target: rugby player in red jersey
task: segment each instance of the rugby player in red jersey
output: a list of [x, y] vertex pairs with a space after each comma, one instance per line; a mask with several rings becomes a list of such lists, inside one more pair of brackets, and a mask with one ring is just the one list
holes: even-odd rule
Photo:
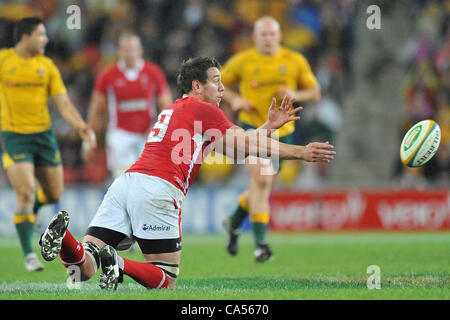
[[[124, 33], [119, 37], [117, 50], [118, 61], [113, 65], [99, 74], [96, 80], [88, 115], [89, 125], [97, 132], [101, 130], [104, 115], [108, 115], [106, 134], [107, 167], [114, 179], [121, 175], [132, 164], [137, 160], [145, 145], [148, 133], [155, 115], [166, 106], [173, 103], [172, 95], [163, 72], [157, 65], [143, 58], [143, 50], [139, 36], [131, 33]], [[93, 149], [84, 149], [82, 155], [84, 160], [90, 162], [93, 156]]]
[[[181, 254], [181, 207], [188, 189], [198, 172], [202, 159], [214, 147], [238, 154], [277, 157], [281, 159], [299, 159], [311, 162], [328, 162], [334, 158], [333, 146], [327, 143], [314, 142], [304, 146], [283, 144], [268, 137], [271, 131], [288, 122], [299, 118], [292, 115], [301, 108], [291, 110], [293, 99], [284, 98], [279, 109], [275, 109], [275, 100], [269, 111], [269, 120], [254, 132], [247, 132], [230, 122], [218, 107], [223, 95], [224, 87], [221, 81], [220, 65], [214, 58], [201, 57], [191, 59], [182, 64], [176, 82], [185, 96], [163, 110], [150, 133], [143, 152], [137, 162], [114, 181], [89, 226], [82, 242], [77, 241], [68, 231], [69, 215], [64, 211], [57, 212], [40, 239], [41, 252], [45, 260], [52, 261], [58, 254], [66, 267], [75, 265], [80, 267], [82, 281], [90, 279], [101, 265], [100, 287], [106, 289], [116, 289], [124, 274], [129, 276], [147, 288], [170, 288], [175, 286]], [[128, 237], [136, 239], [143, 254], [145, 262], [139, 262], [120, 257], [115, 250]]]

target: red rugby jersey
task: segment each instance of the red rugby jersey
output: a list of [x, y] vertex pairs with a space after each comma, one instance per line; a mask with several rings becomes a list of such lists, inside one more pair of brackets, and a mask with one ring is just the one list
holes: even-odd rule
[[212, 148], [208, 148], [205, 153], [205, 148], [222, 136], [228, 128], [235, 126], [226, 117], [222, 110], [212, 104], [200, 101], [192, 97], [187, 97], [176, 100], [174, 104], [166, 107], [160, 114], [157, 121], [151, 131], [143, 152], [138, 160], [129, 168], [126, 172], [138, 172], [162, 178], [176, 186], [185, 194], [197, 175], [203, 159]]
[[118, 62], [103, 72], [97, 77], [95, 85], [95, 90], [105, 95], [107, 99], [109, 119], [108, 124], [108, 128], [118, 128], [135, 133], [144, 133], [148, 132], [154, 113], [156, 97], [168, 90], [168, 86], [166, 78], [162, 70], [155, 64], [143, 59], [137, 67], [136, 73], [136, 78], [130, 78], [126, 76], [126, 72]]

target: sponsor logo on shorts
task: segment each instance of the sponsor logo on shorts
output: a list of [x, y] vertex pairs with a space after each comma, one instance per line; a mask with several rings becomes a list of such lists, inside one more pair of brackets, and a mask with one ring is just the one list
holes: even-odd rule
[[24, 154], [15, 154], [14, 156], [13, 154], [13, 159], [16, 160], [22, 160], [26, 158], [26, 155]]
[[159, 231], [166, 232], [171, 230], [170, 226], [159, 225], [143, 224], [142, 229], [144, 231]]

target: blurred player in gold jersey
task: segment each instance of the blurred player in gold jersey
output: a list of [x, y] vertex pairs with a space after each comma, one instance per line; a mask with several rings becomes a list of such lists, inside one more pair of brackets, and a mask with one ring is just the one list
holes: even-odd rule
[[[38, 18], [24, 18], [18, 22], [15, 28], [14, 36], [16, 43], [15, 47], [0, 50], [0, 117], [3, 154], [3, 164], [10, 182], [15, 191], [17, 208], [14, 217], [14, 221], [25, 257], [25, 268], [29, 271], [43, 270], [43, 266], [33, 251], [32, 245], [33, 225], [35, 221], [35, 216], [40, 205], [58, 202], [63, 190], [63, 172], [58, 144], [56, 138], [51, 129], [51, 122], [47, 99], [51, 97], [61, 116], [77, 130], [81, 138], [94, 148], [96, 145], [94, 133], [83, 120], [79, 113], [70, 100], [58, 69], [50, 59], [44, 55], [44, 50], [48, 40], [43, 22]], [[41, 187], [36, 191], [36, 177]]]
[[[257, 20], [254, 25], [253, 36], [255, 47], [237, 54], [230, 58], [222, 69], [222, 81], [226, 88], [223, 98], [231, 105], [232, 109], [239, 112], [239, 125], [245, 129], [255, 129], [267, 121], [268, 107], [272, 98], [276, 97], [278, 102], [285, 96], [292, 98], [297, 102], [303, 102], [316, 101], [320, 99], [320, 87], [307, 61], [304, 56], [281, 46], [281, 33], [279, 23], [271, 17], [266, 16]], [[273, 165], [266, 159], [253, 159], [253, 164], [248, 165], [251, 178], [248, 189], [239, 196], [239, 204], [232, 216], [224, 222], [229, 236], [227, 247], [228, 252], [232, 255], [238, 254], [238, 228], [248, 215], [252, 225], [255, 242], [254, 256], [257, 262], [264, 262], [272, 257], [272, 252], [267, 243], [266, 236], [266, 230], [270, 217], [270, 209], [269, 200], [275, 179], [277, 168], [269, 168]], [[292, 135], [295, 129], [294, 122], [289, 122], [272, 135], [278, 137], [281, 142], [292, 143]], [[238, 92], [232, 90], [234, 86], [238, 86]], [[272, 169], [273, 174], [263, 174]]]

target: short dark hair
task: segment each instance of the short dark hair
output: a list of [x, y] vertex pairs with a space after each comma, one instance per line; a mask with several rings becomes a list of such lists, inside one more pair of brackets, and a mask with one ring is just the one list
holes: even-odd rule
[[177, 76], [177, 84], [182, 93], [182, 94], [186, 94], [192, 90], [192, 83], [195, 79], [202, 83], [206, 83], [208, 77], [207, 72], [208, 69], [214, 67], [220, 69], [221, 67], [220, 63], [213, 57], [194, 57], [196, 58], [191, 58], [186, 61], [182, 63]]
[[43, 22], [40, 18], [36, 17], [28, 17], [22, 19], [16, 23], [14, 30], [14, 39], [15, 43], [19, 42], [24, 34], [31, 35], [31, 33], [35, 30], [38, 25], [43, 23]]

